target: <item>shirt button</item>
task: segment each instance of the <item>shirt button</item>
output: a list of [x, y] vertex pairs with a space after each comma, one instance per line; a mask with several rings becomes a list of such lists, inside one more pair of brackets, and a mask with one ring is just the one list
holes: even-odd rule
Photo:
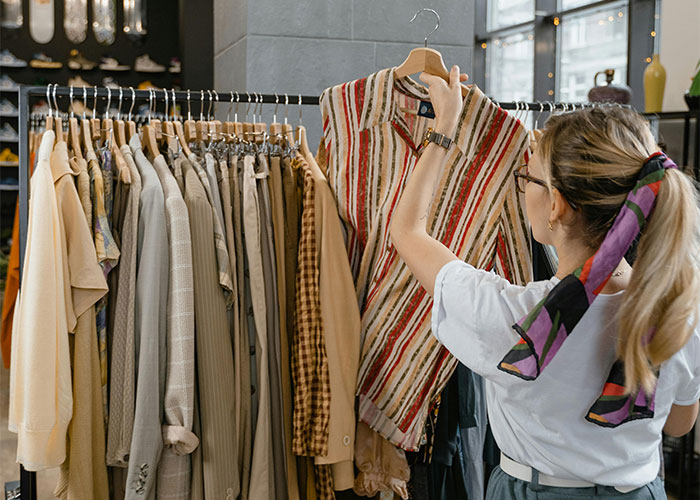
[[346, 435], [343, 438], [343, 443], [345, 446], [349, 446], [350, 444], [350, 436]]

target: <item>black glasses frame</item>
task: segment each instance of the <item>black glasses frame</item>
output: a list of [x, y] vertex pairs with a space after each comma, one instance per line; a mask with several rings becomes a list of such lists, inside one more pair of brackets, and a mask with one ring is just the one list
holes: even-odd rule
[[[528, 166], [527, 164], [523, 164], [517, 169], [513, 171], [514, 178], [516, 183], [516, 190], [520, 193], [525, 193], [525, 189], [520, 186], [518, 179], [523, 179], [528, 182], [532, 182], [539, 185], [549, 189], [549, 185], [543, 180], [529, 175], [523, 172]], [[575, 210], [579, 210], [576, 204], [568, 200], [566, 200], [569, 205]]]

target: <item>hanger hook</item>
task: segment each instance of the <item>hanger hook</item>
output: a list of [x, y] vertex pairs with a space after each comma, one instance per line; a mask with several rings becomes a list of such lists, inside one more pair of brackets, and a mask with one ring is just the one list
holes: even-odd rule
[[168, 91], [166, 89], [162, 89], [164, 90], [165, 110], [164, 121], [168, 121], [169, 101]]
[[238, 115], [240, 99], [240, 96], [238, 91], [235, 92], [236, 96], [236, 105], [234, 117], [234, 122], [238, 123]]
[[71, 84], [69, 93], [70, 105], [70, 117], [72, 118], [74, 117], [73, 100], [73, 84], [72, 86]]
[[234, 99], [234, 95], [233, 91], [230, 91], [230, 105], [227, 112], [227, 117], [226, 121], [229, 122], [230, 122], [230, 117], [233, 106]]
[[149, 102], [148, 119], [148, 123], [150, 126], [152, 113], [153, 99], [153, 93], [152, 89], [148, 88], [149, 94]]
[[119, 101], [117, 115], [117, 120], [121, 120], [121, 112], [123, 96], [123, 90], [121, 86], [119, 88]]
[[[216, 90], [212, 90], [213, 95], [214, 93], [215, 102], [217, 103], [219, 102], [219, 98], [218, 94]], [[216, 116], [212, 116], [212, 119], [216, 118], [214, 117]]]
[[251, 102], [251, 96], [249, 92], [246, 92], [248, 99], [248, 104], [246, 108], [245, 120], [247, 123]]
[[288, 106], [289, 100], [288, 95], [289, 94], [285, 93], [285, 118], [284, 123], [285, 125], [288, 124]]
[[262, 124], [263, 118], [262, 114], [263, 108], [263, 95], [261, 94], [259, 94], [259, 99], [258, 118], [259, 122], [261, 122]]
[[48, 113], [48, 117], [52, 117], [53, 116], [52, 111], [52, 107], [51, 103], [50, 92], [52, 84], [48, 84], [46, 90], [46, 97], [49, 109]]
[[199, 120], [202, 121], [204, 121], [203, 109], [204, 103], [204, 91], [202, 90], [200, 90], [200, 116]]
[[86, 117], [87, 101], [87, 95], [86, 88], [83, 84], [82, 89], [83, 87], [83, 110], [82, 119], [85, 119]]
[[254, 102], [255, 104], [253, 108], [253, 124], [255, 125], [257, 122], [257, 114], [258, 100], [258, 96], [257, 92], [253, 92]]
[[96, 117], [97, 96], [97, 86], [94, 86], [93, 89], [93, 104], [92, 119], [95, 119]]
[[191, 110], [190, 103], [191, 105], [190, 96], [190, 89], [187, 89], [187, 100], [188, 120], [191, 120]]
[[298, 96], [299, 117], [299, 126], [302, 126], [302, 121], [303, 123], [302, 116], [302, 96], [300, 93]]
[[128, 121], [131, 121], [132, 117], [132, 113], [135, 103], [135, 91], [133, 87], [130, 87], [131, 92], [132, 96], [132, 101], [131, 106], [129, 110], [128, 117]]
[[211, 112], [213, 103], [213, 99], [211, 90], [207, 90], [207, 92], [209, 99], [209, 105], [207, 115], [207, 120], [211, 121], [212, 117], [211, 116]]
[[277, 114], [279, 103], [279, 96], [276, 92], [274, 93], [275, 97], [275, 106], [273, 114], [273, 123], [277, 123]]
[[104, 116], [105, 119], [109, 119], [109, 114], [111, 102], [111, 88], [109, 87], [106, 88], [108, 95], [108, 97], [107, 104]]
[[175, 121], [177, 117], [176, 95], [174, 88], [171, 88], [171, 94], [172, 106], [173, 112], [171, 121]]
[[58, 84], [54, 84], [53, 90], [52, 93], [52, 97], [54, 102], [55, 114], [56, 117], [59, 117], [59, 111], [56, 96], [56, 91]]
[[427, 11], [425, 12], [430, 12], [436, 16], [436, 25], [434, 29], [429, 33], [425, 37], [424, 42], [424, 46], [427, 47], [428, 42], [428, 38], [439, 29], [440, 23], [440, 17], [438, 13], [434, 9], [426, 8], [422, 8], [416, 12], [410, 22], [411, 24], [416, 20], [418, 15], [422, 12]]

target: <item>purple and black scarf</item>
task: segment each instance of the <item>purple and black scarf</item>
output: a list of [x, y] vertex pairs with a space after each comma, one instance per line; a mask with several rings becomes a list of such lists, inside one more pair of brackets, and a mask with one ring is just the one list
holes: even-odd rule
[[[505, 356], [497, 367], [501, 370], [526, 380], [535, 380], [551, 361], [610, 278], [613, 272], [643, 228], [653, 209], [660, 185], [667, 169], [676, 168], [676, 164], [661, 152], [656, 152], [645, 161], [635, 186], [629, 194], [599, 249], [580, 267], [560, 281], [534, 309], [513, 326], [521, 339]], [[632, 420], [654, 417], [654, 392], [648, 395], [640, 388], [630, 395], [625, 395], [624, 363], [618, 359], [613, 365], [602, 392], [585, 417], [590, 422], [606, 427], [615, 427]]]

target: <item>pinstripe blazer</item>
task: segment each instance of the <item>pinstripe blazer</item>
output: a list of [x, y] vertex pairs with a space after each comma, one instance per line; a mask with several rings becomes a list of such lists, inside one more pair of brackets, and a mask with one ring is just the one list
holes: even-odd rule
[[192, 500], [214, 499], [235, 499], [240, 489], [235, 433], [234, 377], [233, 355], [226, 304], [225, 290], [219, 283], [219, 265], [215, 240], [215, 221], [217, 216], [210, 203], [201, 181], [190, 162], [182, 162], [185, 184], [185, 201], [189, 215], [192, 244], [194, 288], [197, 397], [196, 403], [199, 409], [200, 445], [193, 456]]
[[138, 135], [133, 135], [130, 142], [136, 164], [142, 179], [138, 237], [138, 268], [137, 273], [135, 331], [138, 356], [138, 367], [134, 424], [128, 469], [125, 500], [151, 500], [156, 498], [156, 472], [163, 445], [161, 430], [161, 417], [163, 413], [163, 388], [164, 380], [169, 257], [163, 193], [157, 174], [143, 153]]
[[110, 404], [106, 460], [109, 466], [127, 467], [133, 429], [135, 398], [135, 300], [139, 214], [139, 203], [141, 191], [141, 178], [128, 145], [124, 145], [121, 149], [131, 176], [131, 183], [122, 232], [121, 262], [118, 268], [118, 283], [116, 300], [114, 305], [115, 316], [121, 320], [114, 322], [111, 356], [110, 379]]
[[170, 273], [167, 309], [167, 364], [165, 385], [164, 408], [165, 422], [162, 428], [164, 447], [158, 470], [158, 482], [157, 497], [161, 499], [178, 500], [188, 500], [190, 496], [191, 468], [190, 454], [199, 443], [198, 438], [192, 433], [194, 394], [194, 289], [192, 269], [192, 250], [188, 211], [174, 176], [170, 171], [163, 156], [159, 155], [152, 162], [163, 189], [165, 198], [165, 214], [168, 232]]

